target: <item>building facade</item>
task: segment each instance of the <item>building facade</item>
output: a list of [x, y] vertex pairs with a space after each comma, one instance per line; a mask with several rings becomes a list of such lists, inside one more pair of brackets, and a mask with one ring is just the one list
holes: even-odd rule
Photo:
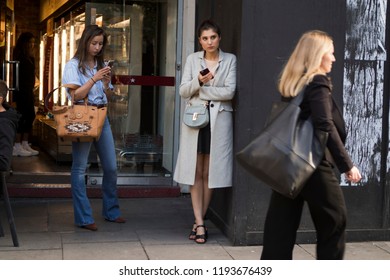
[[[53, 125], [42, 105], [45, 94], [60, 84], [62, 67], [72, 55], [85, 24], [103, 25], [109, 35], [107, 58], [113, 61], [116, 95], [110, 104], [110, 116], [116, 144], [119, 176], [118, 185], [147, 188], [150, 196], [158, 195], [163, 187], [165, 194], [174, 195], [188, 191], [188, 186], [179, 186], [171, 179], [178, 150], [180, 122], [183, 104], [178, 93], [182, 69], [186, 56], [198, 49], [195, 27], [204, 19], [213, 18], [220, 24], [222, 31], [221, 49], [238, 55], [238, 69], [237, 91], [234, 103], [234, 150], [238, 151], [253, 139], [261, 130], [272, 102], [279, 98], [276, 88], [278, 75], [300, 35], [307, 30], [318, 29], [328, 32], [334, 39], [336, 62], [331, 73], [336, 98], [343, 111], [347, 123], [348, 137], [347, 147], [355, 163], [362, 170], [363, 180], [359, 185], [349, 185], [340, 178], [348, 208], [348, 240], [385, 240], [390, 238], [389, 223], [390, 200], [388, 143], [389, 121], [389, 69], [387, 59], [389, 25], [387, 0], [347, 0], [342, 1], [322, 0], [309, 0], [293, 1], [283, 0], [265, 1], [243, 0], [159, 0], [132, 1], [124, 0], [80, 1], [68, 0], [56, 1], [42, 0], [30, 9], [26, 10], [28, 0], [8, 1], [3, 0], [1, 6], [1, 30], [14, 34], [6, 41], [11, 47], [20, 32], [31, 31], [40, 39], [38, 52], [40, 89], [37, 94], [42, 115], [35, 135], [36, 143], [57, 162], [72, 161], [68, 143], [57, 143], [53, 147]], [[264, 220], [268, 206], [270, 190], [235, 163], [233, 188], [216, 190], [208, 215], [229, 237], [235, 245], [261, 244]], [[315, 242], [315, 232], [306, 208], [298, 235], [298, 242]], [[91, 168], [87, 178], [89, 185], [100, 185], [99, 160], [91, 153]], [[55, 102], [65, 102], [63, 92], [58, 92]], [[4, 60], [10, 60], [3, 49]]]

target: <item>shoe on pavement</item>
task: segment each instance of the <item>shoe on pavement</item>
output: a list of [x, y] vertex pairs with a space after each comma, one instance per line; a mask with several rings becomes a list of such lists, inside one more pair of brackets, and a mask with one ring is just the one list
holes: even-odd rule
[[126, 221], [127, 220], [122, 217], [119, 217], [113, 220], [106, 219], [106, 221], [117, 223], [125, 223]]
[[27, 143], [29, 142], [24, 142], [23, 140], [22, 145], [23, 149], [31, 153], [32, 156], [38, 155], [39, 153], [39, 152], [31, 148], [29, 144]]
[[96, 224], [94, 223], [90, 224], [80, 226], [81, 228], [93, 231], [97, 231], [98, 229]]
[[18, 156], [25, 157], [32, 156], [32, 153], [24, 149], [23, 148], [21, 144], [20, 143], [16, 143], [13, 148], [13, 156]]

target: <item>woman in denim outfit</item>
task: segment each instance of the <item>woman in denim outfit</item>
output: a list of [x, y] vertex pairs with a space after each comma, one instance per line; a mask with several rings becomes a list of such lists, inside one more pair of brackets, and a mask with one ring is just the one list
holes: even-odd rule
[[[107, 36], [103, 29], [95, 25], [90, 25], [85, 28], [81, 37], [75, 56], [65, 65], [62, 83], [67, 85], [68, 94], [74, 94], [74, 98], [76, 102], [82, 102], [87, 96], [89, 104], [99, 106], [107, 106], [108, 98], [112, 92], [113, 88], [110, 82], [111, 76], [111, 68], [104, 65], [104, 51], [107, 41]], [[116, 156], [113, 136], [108, 118], [106, 118], [99, 141], [93, 142], [103, 169], [103, 179], [102, 183], [103, 199], [103, 204], [102, 215], [108, 221], [119, 223], [124, 223], [125, 219], [121, 217], [118, 200], [117, 191], [117, 169]], [[71, 181], [75, 220], [75, 225], [89, 230], [96, 231], [97, 227], [94, 220], [90, 203], [86, 193], [85, 174], [87, 166], [89, 154], [92, 142], [72, 142], [72, 153], [73, 161], [71, 169]]]

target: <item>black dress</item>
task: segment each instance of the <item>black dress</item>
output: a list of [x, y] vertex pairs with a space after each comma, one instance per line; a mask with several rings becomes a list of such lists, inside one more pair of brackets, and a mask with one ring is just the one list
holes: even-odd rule
[[[211, 130], [210, 121], [207, 125], [199, 130], [198, 138], [198, 142], [197, 153], [200, 154], [210, 154], [211, 133]], [[207, 111], [210, 116], [209, 107], [210, 106], [207, 106]]]

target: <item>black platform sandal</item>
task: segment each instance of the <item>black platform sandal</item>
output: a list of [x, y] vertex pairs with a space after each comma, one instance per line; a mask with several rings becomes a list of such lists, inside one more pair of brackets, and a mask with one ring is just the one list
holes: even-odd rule
[[[195, 241], [196, 243], [201, 244], [205, 244], [207, 241], [208, 236], [207, 229], [205, 226], [206, 225], [199, 225], [196, 227], [196, 231], [199, 227], [203, 227], [205, 231], [205, 233], [203, 234], [196, 234]], [[197, 241], [199, 240], [204, 240], [202, 241]]]
[[191, 231], [188, 238], [190, 239], [188, 240], [195, 240], [196, 238], [196, 223], [194, 223]]

